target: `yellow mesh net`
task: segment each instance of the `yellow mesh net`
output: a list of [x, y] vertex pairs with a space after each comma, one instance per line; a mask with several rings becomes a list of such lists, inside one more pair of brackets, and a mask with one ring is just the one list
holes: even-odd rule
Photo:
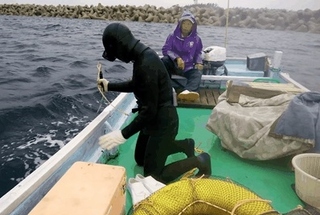
[[206, 178], [194, 179], [186, 178], [168, 185], [154, 193], [134, 207], [133, 215], [185, 215], [190, 214], [213, 215], [220, 215], [235, 214], [239, 215], [244, 214], [248, 215], [269, 214], [279, 214], [270, 206], [270, 201], [262, 199], [254, 193], [243, 187], [238, 185], [231, 181], [219, 179]]

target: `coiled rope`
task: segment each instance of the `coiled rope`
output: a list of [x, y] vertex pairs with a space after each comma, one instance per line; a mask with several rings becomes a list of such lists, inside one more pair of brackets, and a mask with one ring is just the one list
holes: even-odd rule
[[[166, 195], [175, 194], [177, 189], [172, 189], [173, 184], [179, 183], [182, 189], [188, 184], [195, 194], [191, 195], [196, 195], [194, 200], [185, 205], [181, 208], [176, 208], [177, 205], [171, 205], [168, 209], [172, 215], [173, 211], [172, 207], [175, 206], [176, 210], [175, 214], [179, 215], [188, 214], [199, 205], [203, 204], [209, 206], [207, 209], [202, 208], [202, 214], [208, 214], [209, 211], [212, 211], [208, 208], [216, 209], [226, 214], [235, 215], [239, 214], [250, 213], [247, 208], [246, 211], [238, 211], [242, 207], [255, 207], [254, 205], [248, 206], [253, 203], [264, 203], [265, 205], [259, 209], [255, 208], [255, 214], [260, 215], [276, 215], [281, 214], [270, 206], [271, 201], [263, 199], [257, 198], [253, 198], [249, 195], [251, 191], [244, 189], [240, 191], [243, 192], [243, 197], [247, 197], [247, 199], [239, 199], [233, 203], [232, 208], [228, 207], [227, 205], [223, 206], [221, 198], [212, 199], [212, 201], [200, 199], [201, 192], [206, 192], [203, 190], [204, 185], [212, 180], [215, 181], [219, 181], [223, 184], [223, 180], [215, 179], [203, 179], [203, 177], [197, 178], [183, 178], [176, 182], [163, 188], [155, 193], [151, 196], [134, 206], [134, 215], [147, 214], [164, 214], [163, 208], [156, 204], [157, 200], [158, 202], [165, 201], [162, 197]], [[235, 185], [238, 189], [242, 187], [232, 181], [228, 179], [224, 182]], [[227, 196], [231, 194], [232, 190], [229, 190], [225, 192], [226, 197]], [[227, 197], [223, 201], [234, 201], [232, 199], [228, 200]], [[204, 193], [202, 198], [207, 198]], [[203, 184], [199, 188], [199, 183]], [[220, 196], [224, 195], [220, 191]], [[217, 188], [218, 189], [224, 189], [222, 188]], [[267, 207], [265, 206], [270, 205]]]

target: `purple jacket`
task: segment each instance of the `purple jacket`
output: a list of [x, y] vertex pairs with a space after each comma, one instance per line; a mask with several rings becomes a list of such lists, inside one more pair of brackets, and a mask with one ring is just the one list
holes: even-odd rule
[[[163, 47], [162, 52], [163, 56], [169, 56], [173, 61], [178, 57], [182, 58], [185, 64], [185, 68], [184, 71], [189, 71], [187, 70], [193, 69], [195, 64], [200, 63], [202, 64], [201, 52], [203, 47], [201, 38], [197, 35], [197, 24], [194, 16], [189, 12], [185, 11], [182, 15], [173, 33], [169, 34]], [[193, 26], [191, 34], [187, 37], [183, 38], [181, 36], [181, 22], [186, 19], [193, 20]]]

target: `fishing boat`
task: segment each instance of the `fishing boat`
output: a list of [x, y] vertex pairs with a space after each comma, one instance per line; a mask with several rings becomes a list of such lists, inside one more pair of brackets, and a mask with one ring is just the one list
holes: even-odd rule
[[[221, 140], [218, 136], [207, 128], [208, 121], [225, 92], [232, 82], [238, 82], [255, 83], [261, 86], [269, 85], [274, 89], [276, 84], [291, 85], [296, 91], [307, 92], [306, 88], [291, 78], [289, 74], [281, 71], [281, 67], [277, 61], [281, 61], [281, 52], [275, 52], [273, 62], [266, 56], [260, 53], [240, 58], [228, 58], [218, 65], [211, 62], [205, 62], [205, 68], [200, 89], [200, 98], [195, 101], [177, 101], [177, 108], [180, 122], [180, 126], [177, 138], [193, 138], [196, 142], [196, 148], [211, 154], [212, 178], [224, 179], [245, 188], [263, 199], [270, 201], [270, 207], [280, 213], [286, 213], [306, 204], [298, 196], [292, 186], [295, 182], [294, 172], [291, 165], [292, 156], [286, 156], [273, 159], [261, 160], [247, 159], [240, 156], [236, 153], [223, 147]], [[103, 214], [127, 214], [134, 211], [131, 197], [126, 190], [126, 183], [129, 178], [133, 178], [138, 174], [143, 174], [142, 168], [136, 165], [133, 157], [135, 143], [137, 135], [133, 136], [118, 148], [108, 151], [102, 150], [98, 143], [98, 138], [102, 135], [111, 131], [121, 129], [136, 115], [130, 111], [136, 107], [136, 99], [132, 93], [121, 93], [87, 126], [61, 149], [7, 193], [0, 200], [0, 215], [14, 214], [18, 215], [29, 214], [48, 214], [44, 213], [29, 213], [43, 201], [44, 197], [60, 183], [62, 179], [73, 167], [75, 163], [82, 162], [86, 164], [93, 164], [123, 168], [124, 176], [122, 185], [123, 197], [120, 204], [121, 212], [113, 212], [110, 208]], [[83, 197], [87, 203], [100, 202], [104, 208], [108, 206], [105, 202], [97, 199], [99, 195], [96, 189], [108, 192], [114, 183], [115, 188], [119, 183], [114, 180], [108, 188], [96, 181], [97, 187], [91, 190], [97, 198]], [[56, 196], [58, 200], [71, 193], [68, 189], [70, 186], [63, 186]], [[173, 84], [178, 94], [179, 86], [183, 85], [184, 79], [180, 77], [173, 77]], [[79, 208], [83, 211], [80, 205], [64, 210], [69, 214], [83, 214], [75, 209]], [[167, 161], [174, 161], [183, 158], [183, 154], [176, 154], [169, 157]], [[69, 179], [68, 183], [76, 184], [79, 178]], [[101, 169], [91, 173], [98, 176], [102, 174]], [[55, 208], [63, 209], [65, 205], [55, 205]], [[86, 191], [82, 191], [84, 196]]]

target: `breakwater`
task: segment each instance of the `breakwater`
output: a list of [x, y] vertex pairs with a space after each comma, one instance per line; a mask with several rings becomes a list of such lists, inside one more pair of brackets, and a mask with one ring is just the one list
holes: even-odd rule
[[87, 19], [97, 19], [119, 21], [134, 21], [143, 22], [166, 23], [176, 23], [178, 20], [183, 10], [187, 9], [191, 11], [195, 16], [199, 25], [225, 26], [228, 18], [228, 26], [232, 27], [265, 29], [272, 30], [283, 30], [315, 33], [320, 34], [320, 10], [312, 10], [308, 9], [296, 11], [291, 11], [275, 9], [268, 9], [230, 8], [229, 10], [219, 7], [214, 4], [200, 4], [181, 7], [177, 5], [167, 8], [151, 6], [152, 5], [138, 6], [123, 5], [113, 6], [104, 6], [100, 3], [96, 6], [80, 6], [56, 5], [58, 6], [48, 5], [22, 4], [0, 4], [0, 15], [35, 16], [57, 17]]

